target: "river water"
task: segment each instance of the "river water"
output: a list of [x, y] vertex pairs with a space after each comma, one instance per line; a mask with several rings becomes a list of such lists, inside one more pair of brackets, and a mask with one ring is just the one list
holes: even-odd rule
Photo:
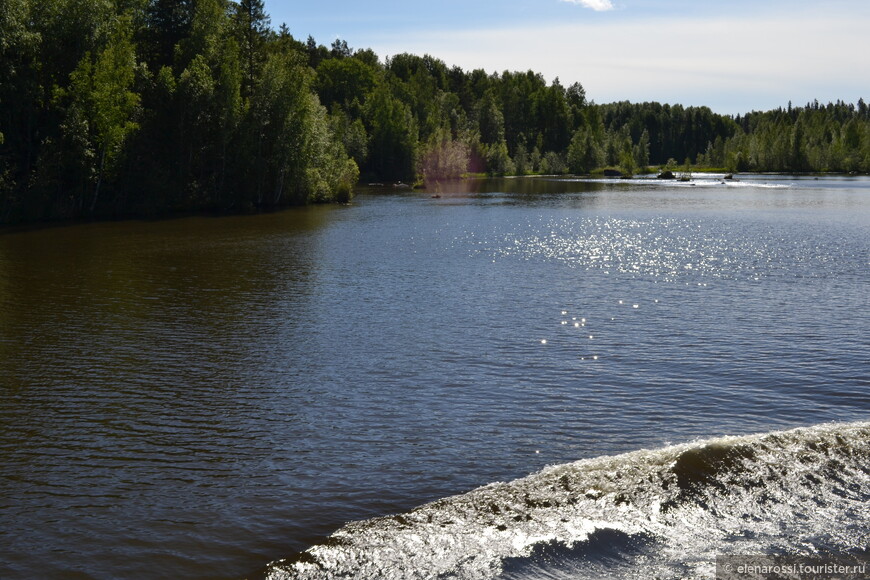
[[363, 190], [351, 205], [304, 208], [266, 215], [88, 224], [0, 234], [0, 578], [333, 578], [340, 574], [360, 578], [548, 578], [707, 577], [716, 553], [849, 552], [870, 545], [870, 181], [863, 177], [745, 176], [731, 183], [712, 176], [685, 183], [524, 178], [441, 184], [438, 194], [387, 189]]

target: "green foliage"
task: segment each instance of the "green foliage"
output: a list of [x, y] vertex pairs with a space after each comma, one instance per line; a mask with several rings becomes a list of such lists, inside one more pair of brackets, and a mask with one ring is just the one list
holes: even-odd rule
[[561, 174], [565, 173], [569, 170], [566, 162], [562, 155], [552, 151], [546, 153], [541, 161], [540, 168], [540, 173], [545, 174]]
[[488, 145], [503, 142], [505, 138], [505, 118], [494, 92], [495, 91], [489, 90], [484, 95], [477, 107], [476, 115], [478, 119], [479, 132], [481, 143]]
[[650, 163], [650, 155], [649, 150], [650, 144], [649, 131], [645, 128], [638, 143], [634, 146], [633, 155], [635, 165], [644, 170]]
[[84, 182], [94, 187], [88, 212], [93, 213], [98, 201], [103, 178], [113, 173], [127, 137], [139, 127], [135, 119], [140, 100], [139, 95], [131, 90], [135, 74], [135, 56], [129, 19], [120, 19], [105, 48], [93, 59], [90, 53], [86, 53], [70, 76], [70, 83], [67, 89], [58, 91], [56, 99], [66, 102], [66, 121], [61, 125], [65, 138], [72, 143], [77, 143], [78, 156], [69, 158], [71, 163], [77, 164]]
[[20, 203], [16, 182], [29, 180], [35, 156], [35, 120], [38, 114], [38, 103], [44, 97], [40, 82], [39, 53], [42, 35], [27, 24], [33, 19], [34, 7], [31, 0], [4, 0], [0, 9], [0, 222], [7, 221]]
[[330, 119], [330, 123], [331, 129], [336, 139], [343, 145], [346, 152], [358, 166], [362, 165], [366, 160], [368, 155], [368, 136], [364, 125], [361, 119], [353, 119], [339, 107], [334, 107]]
[[140, 50], [143, 56], [151, 67], [156, 70], [164, 66], [172, 66], [174, 62], [176, 46], [189, 36], [193, 20], [194, 10], [194, 2], [190, 0], [149, 0], [144, 15], [145, 20], [142, 35], [143, 39]]
[[303, 44], [272, 31], [261, 0], [182, 0], [171, 2], [160, 0], [7, 0], [0, 12], [0, 193], [0, 221], [160, 213], [182, 210], [230, 210], [350, 197], [360, 169], [347, 150], [365, 162], [368, 136], [359, 115], [347, 118], [347, 129], [340, 134], [314, 93], [315, 73], [309, 67]]
[[594, 131], [589, 127], [584, 126], [577, 129], [573, 136], [567, 152], [567, 167], [570, 172], [577, 174], [581, 174], [588, 173], [602, 164], [604, 160], [604, 153], [599, 140], [597, 139]]
[[[722, 142], [722, 148], [725, 165], [729, 170], [870, 172], [868, 156], [870, 149], [870, 123], [862, 100], [857, 106], [839, 101], [823, 106], [817, 102], [809, 103], [804, 107], [792, 107], [765, 112], [754, 112], [736, 119], [740, 130]], [[713, 145], [714, 162], [717, 146]]]
[[430, 55], [400, 54], [381, 62], [371, 49], [353, 50], [341, 39], [328, 46], [294, 39], [285, 24], [275, 33], [261, 0], [4, 0], [0, 14], [0, 221], [163, 213], [182, 210], [236, 211], [260, 207], [350, 199], [360, 173], [371, 181], [432, 181], [485, 170], [489, 174], [591, 172], [607, 164], [629, 174], [676, 159], [694, 160], [694, 165], [736, 171], [870, 171], [870, 110], [866, 103], [817, 103], [732, 117], [714, 114], [709, 108], [653, 103], [590, 103], [581, 84], [549, 83], [535, 71], [490, 73], [449, 66]]
[[521, 139], [517, 144], [515, 148], [515, 152], [513, 157], [514, 171], [519, 175], [523, 175], [531, 172], [534, 168], [530, 166], [530, 158], [525, 143], [525, 139]]
[[487, 173], [491, 175], [503, 175], [515, 173], [515, 166], [508, 153], [507, 143], [503, 140], [502, 141], [485, 146], [484, 152], [485, 156]]
[[239, 45], [243, 64], [243, 94], [247, 95], [251, 91], [259, 76], [266, 59], [265, 45], [272, 34], [270, 27], [270, 19], [265, 11], [263, 0], [239, 0], [238, 4], [233, 3], [232, 8], [233, 16], [232, 29]]
[[407, 104], [393, 95], [388, 84], [382, 83], [371, 95], [363, 112], [369, 136], [369, 167], [373, 173], [381, 179], [393, 181], [411, 181], [415, 179], [418, 140], [416, 120]]
[[685, 161], [682, 169], [678, 177], [682, 181], [690, 181], [692, 178], [692, 167], [691, 160], [687, 157]]
[[376, 85], [379, 71], [362, 60], [351, 57], [345, 58], [333, 58], [322, 61], [318, 66], [315, 87], [322, 103], [330, 109], [335, 103], [347, 110], [351, 110], [358, 114], [361, 107]]
[[635, 158], [632, 152], [625, 148], [620, 155], [620, 164], [619, 166], [624, 176], [633, 176], [637, 169]]
[[303, 203], [310, 197], [318, 199], [325, 196], [325, 182], [318, 174], [320, 158], [326, 141], [327, 125], [319, 103], [309, 89], [312, 78], [310, 69], [303, 67], [300, 56], [280, 54], [270, 56], [266, 63], [259, 83], [254, 87], [244, 134], [249, 140], [245, 149], [251, 156], [249, 165], [255, 205], [278, 205], [284, 202]]

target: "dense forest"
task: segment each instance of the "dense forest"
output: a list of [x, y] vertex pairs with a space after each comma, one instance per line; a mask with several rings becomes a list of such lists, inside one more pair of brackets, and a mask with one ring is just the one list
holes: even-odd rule
[[709, 108], [653, 103], [592, 104], [580, 83], [565, 86], [533, 72], [465, 71], [427, 55], [398, 54], [383, 60], [369, 49], [353, 50], [341, 39], [327, 46], [292, 38], [285, 24], [274, 28], [261, 0], [4, 0], [0, 13], [0, 223], [63, 218], [164, 214], [185, 211], [236, 211], [351, 198], [355, 182], [429, 182], [467, 174], [585, 173], [608, 166], [629, 174], [660, 166], [689, 164], [732, 171], [870, 171], [870, 111], [865, 103], [810, 104], [732, 117], [713, 113]]

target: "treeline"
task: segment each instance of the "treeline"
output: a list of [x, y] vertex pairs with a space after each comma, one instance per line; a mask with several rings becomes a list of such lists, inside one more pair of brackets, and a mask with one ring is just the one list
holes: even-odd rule
[[706, 150], [698, 153], [697, 162], [703, 165], [728, 168], [733, 171], [833, 172], [856, 173], [870, 173], [870, 109], [862, 98], [856, 105], [839, 101], [822, 105], [817, 101], [795, 108], [789, 103], [788, 107], [766, 112], [754, 112], [736, 118], [737, 131], [729, 138], [717, 138], [709, 142]]
[[431, 182], [467, 174], [585, 173], [608, 165], [630, 174], [654, 166], [690, 163], [736, 171], [870, 171], [870, 117], [864, 101], [792, 108], [733, 117], [716, 114], [706, 107], [624, 102], [601, 105], [588, 102], [582, 84], [549, 83], [534, 71], [493, 73], [450, 67], [434, 57], [400, 54], [382, 60], [369, 49], [354, 50], [338, 39], [329, 47], [293, 38], [285, 24], [274, 30], [261, 0], [6, 0], [0, 12], [0, 222], [91, 216], [148, 215], [190, 210], [234, 211], [349, 198], [358, 177], [368, 182]]
[[598, 106], [607, 137], [599, 146], [607, 152], [596, 159], [607, 165], [621, 165], [629, 172], [644, 164], [645, 158], [636, 153], [633, 167], [631, 158], [619, 163], [620, 156], [614, 153], [613, 135], [624, 134], [624, 151], [641, 146], [648, 151], [648, 162], [653, 165], [691, 164], [698, 167], [717, 168], [729, 171], [870, 173], [870, 109], [862, 98], [856, 105], [839, 101], [825, 105], [815, 101], [803, 107], [787, 107], [765, 112], [753, 112], [735, 117], [716, 115], [707, 108], [686, 108], [652, 103], [634, 104], [623, 102]]

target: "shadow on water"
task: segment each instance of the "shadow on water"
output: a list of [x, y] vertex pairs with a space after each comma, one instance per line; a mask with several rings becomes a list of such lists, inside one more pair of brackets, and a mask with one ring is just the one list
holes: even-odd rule
[[[5, 577], [28, 577], [36, 560], [47, 577], [79, 572], [101, 578], [119, 574], [143, 577], [196, 576], [195, 569], [220, 571], [222, 559], [237, 563], [244, 541], [221, 547], [220, 529], [230, 526], [268, 550], [268, 543], [258, 542], [245, 513], [260, 511], [276, 485], [261, 470], [274, 460], [275, 446], [268, 424], [275, 408], [287, 406], [265, 377], [282, 361], [279, 345], [286, 340], [303, 340], [313, 324], [307, 304], [317, 285], [317, 264], [323, 260], [319, 236], [345, 208], [316, 207], [255, 216], [182, 218], [158, 222], [93, 223], [0, 235], [0, 462], [3, 466], [0, 494], [15, 501], [1, 510], [7, 546]], [[215, 543], [216, 553], [205, 563], [196, 555], [202, 543]], [[267, 551], [249, 559], [251, 568], [271, 555]]]
[[529, 556], [504, 559], [502, 565], [502, 573], [497, 580], [568, 579], [576, 580], [590, 578], [620, 578], [627, 577], [634, 567], [637, 557], [656, 549], [656, 542], [653, 537], [641, 534], [634, 535], [615, 529], [607, 528], [597, 530], [589, 534], [589, 538], [571, 547], [559, 542], [552, 542], [535, 545]]
[[607, 182], [591, 181], [554, 176], [535, 176], [533, 177], [495, 177], [446, 180], [428, 183], [425, 189], [414, 190], [389, 186], [363, 187], [359, 189], [361, 194], [380, 196], [385, 195], [418, 198], [435, 198], [445, 202], [463, 202], [508, 205], [548, 205], [556, 201], [574, 206], [595, 204], [596, 194], [621, 184], [618, 179]]
[[[155, 363], [154, 352], [182, 339], [198, 339], [207, 345], [216, 334], [241, 335], [257, 317], [274, 315], [290, 301], [310, 291], [319, 250], [309, 234], [328, 223], [329, 215], [342, 208], [315, 208], [255, 216], [216, 218], [189, 218], [156, 222], [119, 222], [92, 224], [12, 234], [0, 237], [0, 297], [4, 326], [1, 343], [8, 373], [19, 367], [21, 376], [12, 375], [11, 383], [26, 382], [35, 370], [59, 380], [68, 372], [77, 377], [92, 355], [101, 367], [116, 375], [124, 368], [137, 375], [144, 357]], [[89, 343], [66, 342], [74, 332], [89, 335]], [[118, 350], [128, 341], [134, 341], [123, 353]], [[211, 363], [219, 364], [223, 356], [239, 353], [224, 353]], [[130, 357], [109, 361], [116, 354]], [[70, 364], [62, 364], [66, 355], [71, 356]], [[280, 291], [292, 287], [292, 296]]]

